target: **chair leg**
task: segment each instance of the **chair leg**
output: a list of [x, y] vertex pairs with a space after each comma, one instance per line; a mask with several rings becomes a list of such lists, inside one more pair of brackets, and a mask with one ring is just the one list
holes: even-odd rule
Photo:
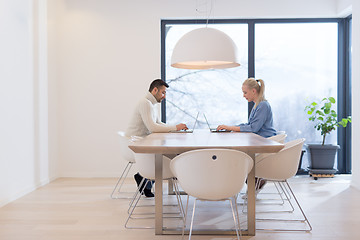
[[[283, 182], [275, 181], [273, 181], [274, 184], [279, 194], [281, 201], [281, 203], [276, 205], [284, 205], [286, 200], [288, 202], [291, 208], [290, 210], [279, 210], [261, 211], [257, 211], [257, 213], [291, 213], [295, 211], [295, 209], [291, 201], [291, 196], [287, 193], [289, 193], [285, 186], [282, 185]], [[274, 205], [270, 203], [266, 205]], [[277, 182], [279, 186], [276, 185]], [[283, 198], [285, 197], [285, 199]], [[284, 197], [283, 196], [284, 194]]]
[[193, 210], [191, 222], [189, 234], [189, 240], [191, 240], [191, 237], [193, 226], [194, 217], [195, 213], [196, 203], [197, 199], [195, 197], [193, 208]]
[[145, 178], [143, 178], [138, 187], [132, 199], [129, 204], [128, 213], [129, 214], [131, 213], [129, 212], [135, 200], [137, 199], [138, 195], [140, 195], [140, 196], [143, 194], [144, 188], [143, 188], [140, 193], [140, 189], [145, 180]]
[[240, 219], [238, 209], [238, 203], [237, 202], [238, 194], [232, 199], [234, 199], [235, 209], [236, 209], [237, 219], [239, 226], [238, 226], [240, 230], [240, 235], [241, 237], [241, 232]]
[[[280, 197], [280, 199], [266, 199], [269, 200], [279, 200], [282, 202], [270, 203], [258, 203], [257, 201], [257, 205], [284, 205], [286, 201], [289, 203], [291, 209], [278, 210], [262, 211], [256, 211], [256, 213], [290, 213], [294, 212], [295, 209], [291, 201], [291, 195], [289, 195], [289, 192], [285, 186], [287, 186], [285, 184], [283, 185], [281, 184], [285, 182], [279, 181], [270, 181], [273, 182], [277, 190], [277, 192]], [[247, 199], [245, 199], [244, 204], [242, 209], [243, 213], [246, 213], [246, 209], [245, 206], [247, 203]]]
[[232, 212], [234, 222], [235, 226], [236, 233], [237, 235], [237, 239], [240, 240], [239, 233], [239, 231], [241, 235], [241, 230], [240, 225], [239, 218], [237, 210], [237, 207], [235, 207], [236, 209], [236, 214], [234, 213], [234, 209], [232, 201], [234, 201], [235, 206], [237, 206], [235, 198], [231, 198], [229, 199]]
[[182, 232], [182, 239], [183, 239], [185, 232], [186, 224], [188, 209], [189, 199], [189, 195], [187, 195], [187, 201], [185, 210], [184, 221]]
[[286, 185], [291, 193], [291, 194], [296, 202], [304, 218], [304, 221], [307, 222], [308, 226], [309, 226], [309, 230], [307, 231], [311, 231], [312, 229], [312, 227], [302, 208], [297, 199], [288, 182], [286, 181], [285, 180]]
[[[285, 192], [289, 193], [286, 186], [284, 182], [279, 182], [279, 185], [282, 190], [285, 194], [283, 195], [286, 197], [285, 201], [286, 199], [289, 203], [291, 207], [291, 210], [287, 212], [294, 212], [295, 210], [295, 209], [292, 203], [291, 202], [291, 194], [286, 194]], [[283, 201], [285, 200], [282, 197]], [[284, 183], [284, 187], [283, 185], [282, 183]]]
[[[139, 185], [139, 186], [134, 197], [129, 205], [128, 212], [128, 217], [125, 223], [125, 228], [132, 229], [151, 229], [155, 228], [150, 226], [146, 227], [129, 227], [127, 226], [130, 219], [150, 219], [155, 218], [154, 216], [155, 212], [136, 214], [134, 212], [135, 208], [138, 207], [139, 200], [141, 199], [144, 188], [142, 190], [140, 194], [140, 188], [144, 182], [145, 178], [144, 178]], [[165, 212], [162, 214], [179, 214], [180, 212], [180, 217], [178, 216], [167, 216], [163, 218], [180, 218], [184, 219], [183, 215], [182, 202], [181, 200], [177, 199], [178, 201], [179, 212]], [[152, 216], [144, 217], [133, 217], [133, 215], [150, 215]], [[147, 179], [144, 185], [146, 186], [149, 182], [150, 182], [152, 186], [151, 180]], [[168, 206], [176, 206], [174, 205], [165, 205]], [[174, 185], [175, 188], [178, 189], [177, 186]], [[154, 205], [150, 206], [148, 207], [154, 207], [152, 206]]]
[[[281, 200], [283, 200], [282, 195], [286, 195], [287, 194], [289, 196], [287, 191], [285, 191], [285, 192], [279, 189], [281, 187], [279, 186], [278, 188], [277, 184], [281, 185], [280, 184], [282, 183], [271, 181], [269, 181], [273, 183], [276, 189], [276, 192], [260, 192], [259, 195], [266, 195], [264, 194], [271, 195], [275, 195], [275, 194], [280, 196]], [[261, 200], [279, 200], [279, 198], [261, 198]], [[282, 201], [282, 202], [278, 204], [280, 205], [282, 205], [286, 202]], [[273, 204], [272, 202], [271, 204]]]
[[306, 229], [270, 229], [258, 228], [255, 230], [274, 231], [280, 231], [299, 232], [308, 232], [312, 231], [312, 227], [309, 221], [299, 203], [287, 180], [286, 181], [285, 179], [284, 184], [288, 189], [290, 194], [295, 201], [298, 207], [302, 214], [304, 219], [261, 219], [257, 218], [256, 220], [265, 221], [275, 221], [294, 222], [305, 222], [308, 226], [308, 228]]
[[[129, 215], [131, 219], [149, 219], [154, 218], [154, 216], [144, 217], [132, 217], [135, 215], [152, 215], [156, 214], [154, 212], [150, 212], [138, 214], [134, 213], [135, 208], [138, 207], [153, 207], [153, 205], [148, 205], [146, 206], [142, 205], [138, 205], [138, 203], [142, 196], [144, 191], [144, 188], [143, 188], [140, 193], [140, 188], [144, 182], [145, 180], [145, 178], [143, 178], [143, 179], [140, 183], [135, 195], [131, 202], [130, 202], [128, 210], [128, 215]], [[146, 180], [145, 185], [145, 187], [147, 183], [151, 181], [150, 180]], [[131, 208], [131, 213], [130, 211]], [[134, 203], [135, 201], [135, 205]]]
[[117, 182], [110, 196], [113, 199], [129, 199], [132, 197], [125, 197], [115, 196], [115, 192], [117, 192], [119, 194], [125, 180], [133, 164], [132, 162], [128, 162], [122, 173]]
[[283, 182], [278, 183], [281, 185], [283, 185], [284, 190], [285, 189], [284, 193], [287, 197], [289, 199], [293, 198], [291, 196], [291, 195], [288, 190], [286, 186]]
[[179, 207], [180, 212], [184, 223], [185, 223], [184, 221], [185, 215], [183, 206], [180, 193], [178, 186], [177, 181], [176, 179], [173, 179], [173, 184], [175, 193]]
[[[288, 202], [291, 208], [291, 210], [280, 210], [262, 211], [257, 211], [257, 213], [280, 213], [285, 212], [290, 213], [295, 211], [293, 204], [291, 202], [291, 197], [286, 193], [287, 191], [285, 187], [281, 184], [283, 182], [273, 181], [274, 184], [280, 197], [281, 202], [279, 203], [269, 203], [265, 205], [284, 205], [286, 200]], [[277, 182], [278, 184], [278, 185], [276, 184]], [[275, 200], [277, 199], [272, 199]]]
[[[131, 207], [131, 210], [125, 223], [125, 228], [130, 229], [152, 229], [155, 227], [128, 227], [127, 225], [133, 213], [135, 208], [136, 208], [137, 204], [139, 201], [141, 197], [141, 195], [140, 193], [136, 200], [134, 204], [134, 199], [133, 199], [132, 203], [129, 208], [130, 209]], [[141, 184], [140, 185], [141, 187]]]

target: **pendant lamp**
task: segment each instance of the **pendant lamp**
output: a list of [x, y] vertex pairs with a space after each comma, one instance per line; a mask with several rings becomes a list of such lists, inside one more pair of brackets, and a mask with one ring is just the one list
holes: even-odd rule
[[240, 66], [237, 59], [237, 51], [236, 46], [232, 39], [225, 33], [216, 29], [207, 27], [193, 30], [184, 35], [177, 43], [174, 48], [171, 60], [171, 66], [176, 68], [187, 69], [217, 69], [230, 68]]

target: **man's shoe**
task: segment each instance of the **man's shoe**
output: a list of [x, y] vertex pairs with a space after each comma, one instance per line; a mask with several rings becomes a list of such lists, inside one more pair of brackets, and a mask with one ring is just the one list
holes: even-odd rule
[[260, 182], [258, 189], [259, 190], [263, 189], [267, 182], [265, 179], [261, 179], [259, 180]]
[[[153, 180], [149, 181], [151, 180], [149, 180], [145, 187], [147, 189], [151, 190], [153, 185], [154, 185], [155, 181]], [[145, 183], [146, 181], [148, 179], [145, 179]]]
[[134, 178], [136, 182], [140, 193], [142, 193], [143, 188], [144, 190], [145, 184], [144, 182], [146, 181], [145, 179], [141, 187], [139, 187], [140, 184], [143, 179], [143, 177], [138, 173], [137, 172], [134, 176]]
[[144, 195], [147, 197], [154, 197], [154, 195], [151, 191], [150, 189], [145, 188], [144, 191]]

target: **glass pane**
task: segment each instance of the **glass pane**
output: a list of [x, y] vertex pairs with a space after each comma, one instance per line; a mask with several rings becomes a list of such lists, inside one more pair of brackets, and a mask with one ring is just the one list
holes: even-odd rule
[[173, 49], [178, 40], [186, 33], [196, 28], [205, 27], [205, 25], [167, 25], [166, 42], [166, 80], [170, 87], [167, 89], [166, 106], [166, 122], [170, 124], [176, 124], [180, 122], [184, 122], [191, 128], [195, 120], [197, 113], [200, 112], [198, 123], [195, 128], [207, 128], [205, 120], [202, 114], [205, 113], [212, 128], [221, 123], [228, 124], [237, 124], [247, 120], [247, 102], [242, 99], [242, 91], [241, 86], [243, 81], [247, 78], [248, 58], [248, 28], [247, 24], [212, 24], [208, 26], [222, 31], [231, 37], [237, 46], [241, 67], [226, 69], [194, 70], [177, 69], [170, 66], [171, 58]]
[[[338, 35], [337, 23], [283, 23], [279, 24], [255, 24], [255, 72], [256, 78], [260, 78], [264, 80], [266, 85], [266, 97], [272, 106], [274, 118], [274, 123], [276, 130], [285, 130], [288, 136], [288, 141], [300, 138], [306, 138], [306, 143], [312, 143], [321, 142], [322, 138], [319, 131], [313, 128], [313, 122], [310, 122], [304, 109], [306, 105], [313, 101], [331, 96], [337, 99], [337, 33]], [[337, 131], [333, 131], [330, 135], [326, 137], [326, 142], [336, 144], [337, 142]], [[306, 153], [303, 159], [303, 166], [308, 163]]]

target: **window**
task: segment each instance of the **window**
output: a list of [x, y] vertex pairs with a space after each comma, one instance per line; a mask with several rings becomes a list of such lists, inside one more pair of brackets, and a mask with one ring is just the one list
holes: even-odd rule
[[[346, 80], [340, 76], [344, 72], [349, 73], [350, 69], [345, 68], [350, 64], [338, 64], [342, 60], [342, 56], [347, 50], [341, 48], [342, 44], [341, 37], [347, 33], [341, 29], [343, 19], [260, 19], [236, 20], [215, 20], [208, 26], [221, 30], [230, 36], [237, 45], [241, 66], [237, 68], [218, 70], [188, 70], [172, 68], [170, 64], [172, 51], [177, 41], [186, 33], [196, 28], [205, 26], [201, 20], [162, 20], [162, 76], [170, 85], [166, 100], [162, 107], [162, 117], [167, 123], [175, 124], [180, 121], [192, 126], [197, 113], [205, 113], [210, 123], [214, 127], [221, 123], [231, 125], [247, 122], [249, 108], [253, 107], [242, 97], [241, 84], [248, 77], [262, 78], [266, 85], [266, 97], [273, 109], [275, 129], [287, 131], [288, 141], [302, 137], [306, 138], [306, 143], [321, 142], [321, 136], [307, 119], [304, 109], [309, 102], [331, 96], [336, 97], [338, 106], [347, 106], [343, 114], [347, 116], [350, 112], [350, 98], [349, 94], [350, 80]], [[327, 136], [327, 142], [341, 145], [347, 153], [339, 153], [339, 173], [350, 173], [350, 138], [340, 130]], [[205, 121], [201, 114], [196, 128], [207, 128]], [[307, 157], [305, 153], [303, 160], [303, 168], [307, 167]], [[348, 91], [341, 94], [343, 88]], [[351, 18], [347, 24], [351, 26]]]

